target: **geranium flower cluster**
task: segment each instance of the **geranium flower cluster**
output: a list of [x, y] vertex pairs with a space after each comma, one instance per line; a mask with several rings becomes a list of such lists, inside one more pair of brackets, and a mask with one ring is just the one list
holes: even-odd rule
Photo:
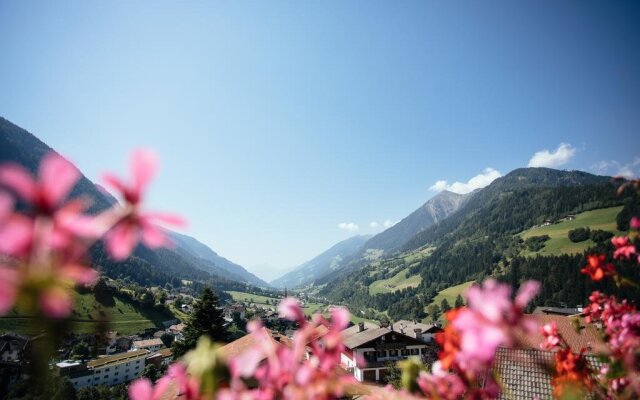
[[[640, 396], [640, 312], [625, 299], [619, 300], [613, 295], [608, 296], [598, 291], [594, 291], [589, 298], [589, 303], [584, 310], [585, 322], [598, 324], [601, 328], [607, 349], [604, 355], [607, 359], [607, 363], [601, 370], [599, 374], [600, 381], [609, 397], [631, 397]], [[640, 219], [633, 217], [630, 224], [632, 230], [628, 236], [613, 237], [611, 241], [614, 246], [613, 259], [640, 264], [640, 258], [636, 257], [637, 253], [636, 243], [640, 226]], [[617, 278], [617, 271], [611, 274], [594, 272], [589, 265], [581, 272], [588, 274], [594, 282], [600, 280], [605, 276], [613, 276]], [[602, 262], [605, 258], [604, 254], [589, 256], [589, 264], [593, 264], [591, 260], [596, 259]], [[615, 280], [623, 284], [633, 284], [630, 280], [624, 278]], [[613, 266], [606, 269], [614, 270]]]
[[73, 307], [72, 288], [76, 285], [90, 285], [98, 278], [98, 272], [90, 266], [87, 253], [90, 246], [104, 236], [110, 256], [119, 260], [129, 256], [139, 241], [152, 248], [167, 244], [166, 236], [160, 228], [153, 224], [157, 221], [175, 224], [182, 223], [180, 219], [169, 216], [144, 213], [141, 209], [141, 198], [157, 167], [157, 162], [152, 152], [140, 150], [133, 153], [131, 170], [133, 177], [131, 184], [126, 185], [110, 174], [105, 181], [119, 191], [125, 201], [123, 207], [117, 204], [97, 215], [88, 214], [93, 199], [83, 197], [69, 198], [73, 189], [81, 178], [80, 172], [68, 160], [53, 152], [44, 155], [36, 176], [17, 164], [11, 163], [0, 165], [0, 316], [17, 306], [29, 313], [39, 313], [49, 318], [59, 319], [68, 316]]
[[437, 398], [459, 398], [464, 392], [468, 397], [483, 398], [496, 398], [499, 392], [499, 386], [488, 372], [492, 368], [497, 348], [501, 346], [509, 347], [517, 344], [518, 333], [532, 333], [537, 327], [536, 323], [524, 314], [524, 309], [532, 298], [536, 296], [539, 290], [539, 283], [534, 281], [525, 281], [512, 301], [512, 287], [489, 279], [480, 286], [472, 286], [467, 292], [467, 307], [451, 310], [446, 315], [448, 323], [443, 332], [435, 336], [442, 349], [439, 355], [439, 361], [434, 366], [432, 375], [422, 374], [418, 382], [425, 395]]
[[552, 381], [553, 391], [554, 397], [559, 398], [570, 395], [585, 395], [594, 387], [593, 378], [593, 373], [585, 356], [586, 349], [581, 349], [579, 353], [574, 353], [560, 333], [555, 322], [551, 322], [540, 328], [544, 339], [540, 346], [542, 349], [547, 350], [555, 351], [555, 375]]

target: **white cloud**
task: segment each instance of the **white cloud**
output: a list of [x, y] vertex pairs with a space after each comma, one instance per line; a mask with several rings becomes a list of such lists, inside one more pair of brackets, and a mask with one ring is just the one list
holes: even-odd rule
[[357, 231], [359, 228], [360, 227], [356, 224], [352, 222], [346, 223], [348, 222], [343, 222], [338, 224], [338, 228], [351, 232]]
[[375, 228], [379, 227], [379, 223], [374, 221], [373, 221], [369, 223], [369, 227], [371, 228]]
[[473, 177], [466, 182], [455, 182], [451, 184], [444, 180], [439, 180], [428, 189], [437, 192], [445, 190], [461, 194], [465, 194], [477, 189], [482, 188], [488, 185], [496, 179], [502, 176], [500, 172], [490, 167], [483, 170], [483, 172]]
[[553, 152], [551, 152], [547, 149], [536, 152], [530, 160], [529, 159], [528, 167], [545, 167], [554, 168], [566, 164], [575, 155], [576, 151], [570, 144], [564, 143], [560, 143], [559, 147]]
[[635, 158], [633, 162], [622, 164], [620, 162], [613, 160], [606, 160], [600, 161], [590, 167], [591, 170], [598, 174], [604, 175], [608, 175], [619, 176], [629, 179], [635, 178], [639, 176], [638, 169], [637, 167], [640, 166], [640, 158]]
[[384, 228], [388, 228], [398, 223], [400, 221], [395, 221], [395, 222], [388, 219], [384, 221], [383, 226]]

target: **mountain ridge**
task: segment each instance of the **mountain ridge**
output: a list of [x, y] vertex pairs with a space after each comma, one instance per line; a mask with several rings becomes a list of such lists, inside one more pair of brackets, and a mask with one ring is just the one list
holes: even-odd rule
[[340, 262], [347, 256], [358, 250], [372, 235], [356, 235], [333, 245], [328, 249], [318, 255], [295, 268], [291, 271], [276, 279], [270, 282], [273, 286], [280, 287], [288, 287], [292, 288], [302, 286], [310, 283], [319, 278], [323, 277], [339, 266]]
[[[176, 259], [168, 253], [174, 252], [180, 259], [179, 264], [186, 265], [222, 278], [268, 287], [269, 285], [244, 269], [244, 268], [225, 259], [209, 248], [210, 253], [215, 254], [210, 259], [194, 256], [188, 248], [174, 249], [148, 250], [139, 246], [134, 253], [134, 256], [150, 264], [158, 263], [157, 267], [166, 269], [170, 266], [164, 265], [166, 258]], [[23, 129], [4, 118], [0, 116], [0, 163], [13, 162], [22, 166], [33, 174], [37, 174], [41, 159], [49, 152], [57, 152], [33, 134]], [[93, 202], [88, 212], [95, 213], [107, 209], [117, 201], [112, 195], [98, 184], [93, 183], [83, 173], [71, 192], [70, 199], [84, 195], [89, 195]], [[190, 277], [200, 275], [185, 271]], [[172, 236], [180, 234], [169, 231]], [[111, 265], [114, 263], [102, 262], [106, 265]], [[224, 265], [215, 265], [216, 261]], [[173, 271], [179, 274], [179, 269]]]

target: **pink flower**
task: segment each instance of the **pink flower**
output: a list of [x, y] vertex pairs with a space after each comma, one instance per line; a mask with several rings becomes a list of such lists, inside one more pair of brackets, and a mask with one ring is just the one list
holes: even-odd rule
[[284, 318], [304, 324], [307, 321], [297, 299], [292, 297], [287, 297], [281, 301], [278, 307], [279, 315]]
[[154, 389], [152, 384], [149, 379], [141, 379], [137, 380], [130, 385], [128, 391], [129, 398], [132, 400], [151, 400], [158, 397], [154, 397]]
[[559, 345], [561, 341], [557, 327], [556, 321], [546, 324], [541, 328], [541, 332], [545, 339], [540, 345], [541, 349], [547, 350], [551, 350], [556, 349]]
[[636, 230], [640, 230], [640, 218], [634, 216], [634, 217], [631, 218], [630, 225], [631, 228]]
[[52, 215], [66, 198], [80, 177], [80, 172], [68, 161], [56, 153], [51, 152], [44, 156], [39, 167], [38, 180], [34, 179], [29, 172], [19, 165], [15, 164], [6, 164], [0, 167], [0, 183], [12, 190], [23, 199], [34, 205], [39, 212], [46, 215]]
[[56, 319], [66, 317], [71, 311], [73, 307], [73, 300], [70, 291], [58, 286], [52, 286], [41, 291], [39, 295], [40, 303], [40, 307], [45, 316]]
[[614, 237], [611, 240], [612, 244], [616, 247], [614, 254], [614, 259], [620, 259], [622, 258], [627, 259], [631, 258], [631, 255], [636, 253], [636, 249], [634, 245], [630, 243], [628, 237], [624, 236]]
[[163, 230], [156, 223], [163, 223], [175, 226], [183, 226], [184, 222], [181, 218], [172, 215], [157, 213], [141, 212], [141, 203], [144, 197], [144, 192], [155, 173], [158, 164], [156, 156], [148, 150], [138, 150], [133, 153], [131, 164], [132, 181], [128, 184], [113, 175], [109, 174], [104, 176], [105, 183], [120, 193], [127, 205], [124, 215], [106, 235], [106, 245], [110, 255], [117, 260], [124, 260], [132, 253], [136, 245], [141, 242], [150, 248], [157, 248], [169, 245], [171, 241]]
[[8, 267], [0, 266], [0, 315], [4, 315], [13, 308], [18, 291], [19, 281], [19, 275], [18, 271]]

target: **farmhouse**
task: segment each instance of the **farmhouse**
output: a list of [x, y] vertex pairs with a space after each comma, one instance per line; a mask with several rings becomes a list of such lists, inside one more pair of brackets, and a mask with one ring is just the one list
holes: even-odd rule
[[[408, 358], [412, 356], [419, 357], [429, 352], [429, 345], [423, 341], [421, 336], [419, 340], [414, 336], [396, 330], [395, 326], [384, 327], [368, 322], [362, 322], [342, 331], [346, 350], [341, 354], [341, 364], [359, 381], [382, 381], [387, 373], [389, 362], [394, 362]], [[415, 331], [414, 334], [420, 335]]]

